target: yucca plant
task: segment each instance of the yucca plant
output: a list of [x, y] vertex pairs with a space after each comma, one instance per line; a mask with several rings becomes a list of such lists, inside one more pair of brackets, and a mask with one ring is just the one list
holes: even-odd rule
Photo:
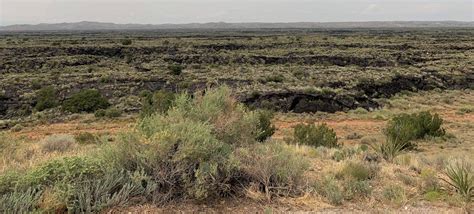
[[401, 154], [403, 151], [407, 149], [407, 141], [403, 141], [390, 139], [387, 139], [385, 143], [370, 146], [386, 160], [389, 162], [392, 162], [394, 158]]
[[447, 165], [446, 168], [445, 173], [448, 179], [442, 179], [446, 182], [451, 186], [456, 189], [456, 191], [467, 201], [465, 202], [470, 202], [474, 194], [474, 178], [472, 165], [464, 160], [459, 161], [454, 161]]

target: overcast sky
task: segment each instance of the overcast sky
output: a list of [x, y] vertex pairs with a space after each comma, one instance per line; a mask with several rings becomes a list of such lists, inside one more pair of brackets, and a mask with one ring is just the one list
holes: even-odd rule
[[0, 0], [0, 25], [50, 23], [86, 21], [93, 21], [123, 23], [139, 23], [148, 24], [210, 22], [298, 22], [302, 21], [315, 22], [364, 21], [409, 21], [413, 20], [428, 21], [450, 20], [465, 21], [473, 21], [474, 13], [474, 0]]

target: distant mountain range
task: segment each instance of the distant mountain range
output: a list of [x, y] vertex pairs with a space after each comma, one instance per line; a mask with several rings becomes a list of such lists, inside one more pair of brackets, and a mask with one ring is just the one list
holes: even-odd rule
[[275, 28], [322, 28], [320, 29], [329, 28], [423, 28], [446, 27], [464, 27], [469, 28], [474, 27], [474, 22], [448, 21], [382, 21], [360, 22], [304, 22], [282, 23], [260, 23], [256, 22], [252, 23], [227, 23], [223, 22], [203, 23], [177, 24], [160, 24], [156, 25], [146, 24], [121, 24], [97, 22], [92, 22], [82, 21], [84, 22], [66, 23], [43, 24], [29, 25], [12, 25], [0, 27], [0, 31], [77, 31], [100, 30], [148, 30], [171, 29], [244, 29]]

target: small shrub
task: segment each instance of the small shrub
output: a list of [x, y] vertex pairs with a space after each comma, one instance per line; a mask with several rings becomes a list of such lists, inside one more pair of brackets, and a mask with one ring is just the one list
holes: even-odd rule
[[76, 146], [76, 141], [73, 136], [69, 135], [51, 135], [53, 136], [49, 136], [42, 141], [41, 143], [41, 147], [42, 151], [47, 153], [56, 151], [59, 152], [64, 152], [68, 151], [72, 149]]
[[13, 132], [19, 132], [25, 128], [24, 126], [20, 124], [17, 124], [13, 126], [10, 130]]
[[302, 124], [298, 124], [294, 129], [294, 137], [297, 142], [301, 144], [308, 145], [316, 147], [322, 146], [329, 147], [338, 147], [336, 134], [333, 129], [329, 128], [326, 124], [315, 126], [314, 124], [306, 125]]
[[303, 174], [309, 166], [308, 162], [300, 155], [295, 152], [291, 147], [279, 142], [269, 142], [264, 144], [259, 144], [254, 147], [247, 150], [243, 150], [239, 152], [239, 158], [244, 174], [249, 177], [251, 181], [256, 182], [263, 186], [263, 190], [269, 200], [274, 195], [285, 195], [298, 193], [303, 178]]
[[121, 44], [124, 45], [131, 45], [132, 44], [132, 40], [130, 39], [126, 39], [122, 41]]
[[36, 210], [35, 207], [40, 196], [41, 192], [34, 189], [29, 189], [25, 191], [17, 191], [10, 193], [0, 195], [0, 213], [31, 213]]
[[425, 169], [421, 171], [421, 188], [423, 192], [436, 191], [440, 190], [440, 185], [436, 176], [436, 172], [432, 170], [428, 169]]
[[326, 198], [331, 204], [336, 205], [341, 205], [344, 199], [344, 193], [336, 181], [333, 177], [325, 177], [322, 182], [318, 183], [317, 183], [315, 187], [317, 192], [322, 196]]
[[140, 114], [141, 118], [152, 115], [154, 113], [164, 113], [168, 111], [172, 106], [173, 102], [175, 98], [175, 94], [173, 93], [162, 90], [155, 92], [154, 94], [150, 92], [142, 92], [141, 97], [142, 95], [142, 108]]
[[30, 188], [40, 188], [53, 186], [59, 181], [68, 183], [72, 183], [82, 178], [95, 178], [104, 174], [104, 164], [94, 159], [83, 157], [67, 157], [60, 159], [56, 159], [45, 163], [27, 172], [18, 178], [15, 188], [20, 191]]
[[273, 75], [266, 78], [265, 81], [266, 82], [271, 82], [280, 83], [284, 81], [285, 79], [285, 77], [281, 74], [276, 74], [278, 75]]
[[378, 166], [374, 164], [368, 164], [370, 165], [360, 163], [352, 162], [348, 162], [344, 167], [340, 173], [344, 178], [349, 179], [353, 179], [358, 181], [362, 181], [367, 180], [374, 178], [379, 170]]
[[273, 112], [266, 110], [261, 110], [257, 112], [258, 114], [258, 118], [259, 122], [257, 127], [260, 132], [257, 137], [258, 142], [263, 142], [274, 134], [276, 129], [274, 125], [271, 122], [274, 116]]
[[74, 94], [64, 102], [63, 106], [64, 110], [74, 113], [87, 112], [94, 112], [99, 109], [105, 109], [110, 106], [109, 102], [97, 90], [91, 89], [85, 89], [87, 90], [82, 90], [75, 94]]
[[369, 181], [359, 180], [348, 180], [345, 184], [345, 198], [350, 200], [351, 199], [358, 197], [367, 197], [371, 194], [372, 190], [372, 186], [371, 188]]
[[458, 161], [453, 161], [449, 164], [446, 167], [445, 173], [448, 178], [449, 179], [445, 179], [446, 183], [447, 183], [451, 186], [462, 196], [465, 201], [470, 202], [474, 195], [474, 176], [473, 169], [471, 164], [464, 160], [456, 160]]
[[169, 65], [168, 68], [170, 70], [171, 74], [178, 76], [181, 75], [182, 71], [184, 70], [184, 66], [177, 64], [172, 64], [174, 65]]
[[97, 213], [107, 208], [127, 205], [129, 201], [136, 197], [150, 197], [152, 193], [157, 187], [149, 177], [140, 172], [130, 173], [123, 171], [113, 171], [107, 173], [102, 177], [95, 179], [88, 179], [73, 188], [72, 194], [70, 196], [68, 206], [72, 208], [68, 212], [75, 213]]
[[122, 111], [116, 108], [110, 108], [106, 109], [99, 109], [94, 112], [95, 117], [100, 118], [104, 117], [109, 118], [116, 118], [121, 116], [122, 115]]
[[95, 135], [91, 133], [87, 132], [84, 132], [80, 133], [74, 137], [75, 141], [79, 143], [80, 144], [96, 144], [98, 142], [99, 138]]
[[410, 141], [424, 138], [426, 136], [435, 136], [433, 137], [443, 136], [445, 133], [444, 129], [441, 126], [443, 121], [438, 114], [433, 115], [428, 112], [419, 112], [421, 113], [407, 114], [402, 114], [394, 117], [388, 124], [385, 130], [385, 133], [389, 141], [397, 142], [398, 145], [402, 144], [407, 148], [413, 148], [414, 146]]
[[36, 92], [36, 100], [35, 109], [38, 111], [42, 111], [51, 108], [53, 108], [59, 105], [58, 97], [58, 93], [57, 92], [52, 86], [48, 86], [48, 87], [43, 88]]
[[395, 185], [391, 185], [384, 188], [382, 194], [385, 199], [396, 203], [400, 203], [404, 200], [405, 196], [405, 194], [404, 190], [401, 186]]
[[416, 178], [411, 175], [409, 175], [401, 173], [396, 173], [396, 175], [397, 179], [401, 180], [405, 185], [411, 186], [415, 186], [417, 183], [417, 182]]

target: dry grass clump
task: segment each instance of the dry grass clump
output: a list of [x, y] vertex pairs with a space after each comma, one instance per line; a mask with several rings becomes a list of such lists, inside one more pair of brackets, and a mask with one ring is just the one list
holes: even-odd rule
[[64, 152], [69, 151], [75, 148], [77, 144], [75, 139], [74, 136], [70, 135], [62, 134], [58, 134], [60, 135], [55, 135], [49, 136], [44, 139], [40, 142], [41, 146], [41, 150], [46, 153], [55, 152]]

